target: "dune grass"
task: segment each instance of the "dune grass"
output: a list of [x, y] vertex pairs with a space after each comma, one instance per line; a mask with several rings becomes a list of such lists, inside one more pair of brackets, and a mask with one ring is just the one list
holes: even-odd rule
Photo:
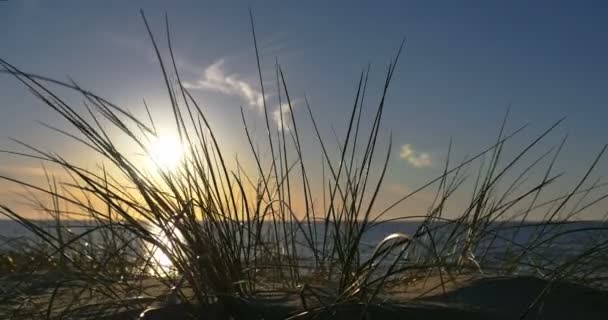
[[[0, 213], [26, 227], [36, 236], [36, 243], [24, 240], [18, 246], [31, 248], [4, 252], [0, 266], [3, 272], [36, 274], [48, 270], [62, 274], [52, 281], [50, 298], [45, 301], [28, 300], [28, 291], [4, 293], [1, 302], [23, 305], [9, 310], [14, 316], [36, 308], [39, 317], [52, 318], [89, 315], [108, 310], [139, 310], [155, 302], [209, 305], [232, 299], [254, 297], [266, 292], [298, 292], [302, 294], [302, 316], [352, 302], [371, 307], [387, 288], [432, 276], [439, 277], [441, 287], [460, 274], [531, 274], [551, 280], [565, 279], [603, 286], [606, 272], [608, 237], [598, 237], [584, 250], [560, 261], [546, 254], [561, 238], [575, 233], [606, 232], [606, 225], [568, 228], [581, 214], [607, 198], [602, 180], [588, 184], [606, 148], [590, 161], [587, 173], [564, 194], [548, 199], [542, 193], [562, 176], [553, 169], [565, 141], [529, 162], [528, 158], [562, 121], [557, 121], [509, 158], [503, 148], [527, 126], [506, 132], [507, 114], [500, 127], [495, 143], [461, 162], [453, 162], [450, 145], [442, 174], [385, 208], [376, 206], [388, 168], [392, 143], [383, 144], [380, 139], [385, 102], [404, 43], [389, 64], [377, 103], [367, 96], [369, 67], [360, 74], [352, 107], [348, 114], [347, 130], [334, 151], [316, 123], [313, 107], [305, 100], [308, 119], [296, 119], [284, 71], [277, 62], [275, 75], [279, 104], [286, 103], [290, 111], [281, 122], [290, 124], [290, 131], [272, 126], [266, 99], [263, 104], [266, 149], [263, 153], [242, 111], [243, 127], [255, 167], [247, 172], [240, 164], [230, 165], [211, 121], [193, 95], [182, 85], [172, 48], [168, 21], [166, 25], [169, 56], [164, 58], [142, 11], [142, 17], [157, 57], [174, 119], [174, 127], [187, 153], [176, 170], [145, 170], [117, 145], [117, 140], [146, 155], [150, 141], [159, 135], [153, 117], [141, 118], [73, 82], [66, 82], [28, 73], [0, 58], [3, 73], [9, 74], [67, 122], [69, 129], [48, 127], [85, 148], [102, 159], [97, 169], [88, 169], [64, 156], [23, 143], [21, 151], [3, 151], [17, 156], [36, 159], [50, 166], [60, 167], [71, 180], [59, 182], [49, 173], [47, 185], [34, 185], [15, 177], [1, 177], [44, 197], [34, 202], [53, 221], [50, 228], [5, 205], [0, 205]], [[389, 211], [421, 191], [435, 189], [435, 196], [425, 216], [386, 218]], [[312, 183], [311, 164], [304, 160], [301, 129], [306, 125], [312, 128], [320, 151], [323, 181], [320, 187]], [[366, 234], [384, 224], [415, 219], [420, 222], [417, 232], [388, 234], [385, 239], [369, 248], [365, 242]], [[456, 218], [446, 213], [449, 201], [458, 191], [470, 194], [470, 200]], [[156, 251], [160, 251], [170, 260], [174, 272], [152, 267]], [[67, 89], [81, 96], [83, 106], [71, 105], [56, 88]], [[265, 97], [264, 80], [254, 30], [253, 35], [260, 89]], [[544, 220], [532, 228], [527, 218], [544, 211]], [[534, 231], [523, 244], [515, 240], [529, 229]], [[530, 172], [543, 172], [539, 181], [530, 182]], [[372, 111], [372, 118], [364, 119], [365, 110]], [[85, 225], [76, 231], [74, 220]], [[463, 190], [472, 178], [472, 190]], [[150, 285], [150, 278], [156, 278], [157, 286]], [[304, 205], [296, 209], [296, 198]]]

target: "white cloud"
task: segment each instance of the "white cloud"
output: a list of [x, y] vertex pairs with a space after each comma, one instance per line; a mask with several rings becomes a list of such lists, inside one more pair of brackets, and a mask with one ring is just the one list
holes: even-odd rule
[[415, 151], [410, 144], [405, 144], [401, 146], [400, 158], [405, 160], [412, 165], [417, 168], [419, 168], [431, 166], [432, 162], [430, 155], [427, 153]]
[[224, 68], [224, 60], [220, 59], [205, 69], [200, 79], [193, 82], [184, 82], [183, 86], [189, 89], [198, 89], [215, 91], [230, 95], [234, 95], [238, 96], [246, 102], [250, 106], [255, 108], [259, 111], [262, 111], [263, 105], [263, 96], [261, 92], [256, 89], [250, 84], [244, 80], [237, 74], [227, 75]]
[[272, 117], [278, 129], [281, 130], [289, 131], [290, 130], [289, 125], [289, 117], [290, 109], [288, 104], [282, 104], [281, 106], [276, 108], [272, 113]]

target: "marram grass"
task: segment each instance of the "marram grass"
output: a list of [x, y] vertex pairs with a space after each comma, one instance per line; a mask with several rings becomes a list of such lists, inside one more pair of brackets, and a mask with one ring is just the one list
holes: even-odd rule
[[[147, 170], [118, 146], [127, 143], [130, 149], [147, 154], [149, 142], [160, 134], [146, 105], [147, 117], [141, 118], [73, 82], [65, 82], [25, 72], [1, 58], [2, 72], [11, 76], [68, 123], [65, 129], [49, 127], [101, 158], [99, 167], [90, 170], [64, 156], [22, 143], [23, 150], [3, 152], [40, 161], [46, 166], [60, 167], [70, 180], [60, 180], [48, 173], [46, 185], [34, 185], [15, 177], [0, 177], [30, 190], [37, 208], [49, 216], [51, 228], [5, 205], [0, 205], [0, 213], [24, 226], [35, 235], [35, 239], [1, 239], [4, 249], [0, 263], [1, 273], [30, 275], [15, 282], [14, 289], [1, 291], [2, 305], [12, 305], [0, 314], [26, 318], [99, 317], [107, 313], [133, 314], [156, 304], [210, 306], [240, 299], [251, 299], [270, 292], [299, 292], [303, 308], [292, 317], [304, 317], [334, 309], [349, 302], [363, 305], [362, 314], [380, 304], [384, 292], [389, 288], [438, 276], [441, 288], [463, 274], [530, 274], [553, 281], [565, 279], [601, 286], [605, 281], [608, 242], [605, 226], [568, 228], [582, 213], [600, 203], [606, 197], [601, 180], [588, 184], [605, 148], [590, 162], [588, 171], [565, 194], [547, 199], [542, 192], [562, 176], [553, 169], [565, 141], [527, 164], [526, 160], [562, 121], [557, 121], [511, 157], [505, 157], [504, 148], [525, 126], [507, 133], [504, 119], [494, 144], [461, 162], [453, 163], [450, 144], [443, 173], [384, 209], [376, 205], [390, 161], [391, 138], [386, 145], [379, 140], [385, 103], [403, 46], [389, 64], [376, 103], [367, 95], [369, 67], [360, 75], [345, 132], [336, 151], [321, 133], [312, 108], [305, 99], [307, 118], [296, 118], [285, 74], [277, 62], [274, 75], [279, 103], [289, 106], [280, 123], [289, 123], [289, 131], [271, 125], [266, 97], [263, 102], [264, 125], [267, 133], [261, 141], [255, 137], [242, 111], [244, 136], [251, 149], [240, 157], [250, 157], [254, 165], [248, 171], [239, 163], [233, 166], [222, 151], [222, 139], [213, 133], [216, 126], [193, 95], [182, 84], [172, 50], [169, 23], [166, 24], [168, 57], [161, 56], [158, 44], [142, 11], [142, 17], [155, 50], [173, 117], [174, 130], [184, 146], [185, 156], [175, 170]], [[586, 249], [558, 262], [544, 253], [564, 236], [591, 231], [605, 235], [590, 243]], [[421, 191], [435, 189], [435, 196], [425, 216], [412, 217], [386, 213]], [[385, 240], [366, 246], [366, 234], [384, 224], [407, 219], [419, 220], [419, 227], [413, 234], [387, 234]], [[322, 164], [305, 162], [301, 132], [306, 125], [314, 132]], [[46, 300], [34, 299], [23, 284], [46, 271], [51, 291]], [[471, 199], [456, 217], [446, 214], [448, 204], [456, 192], [465, 192]], [[70, 104], [59, 88], [79, 94], [84, 105]], [[264, 97], [264, 81], [255, 36], [253, 32], [260, 87]], [[527, 218], [542, 211], [544, 219], [532, 229]], [[321, 187], [312, 181], [319, 167], [323, 169]], [[525, 243], [516, 241], [517, 235], [534, 229]], [[159, 256], [172, 269], [156, 268]], [[530, 172], [541, 173], [539, 181], [529, 182]], [[86, 225], [75, 233], [74, 220]], [[502, 249], [500, 257], [492, 254], [498, 243]], [[371, 119], [363, 117], [371, 110]]]

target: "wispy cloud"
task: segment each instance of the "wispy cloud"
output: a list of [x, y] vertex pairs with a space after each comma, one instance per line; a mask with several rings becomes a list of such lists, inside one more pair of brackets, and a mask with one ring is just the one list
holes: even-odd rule
[[411, 192], [411, 188], [403, 184], [397, 183], [390, 183], [386, 186], [386, 190], [393, 195], [399, 196], [403, 196]]
[[405, 144], [401, 146], [400, 158], [406, 160], [410, 164], [417, 168], [428, 167], [432, 165], [432, 162], [430, 154], [424, 152], [420, 152], [416, 150], [409, 144]]
[[45, 177], [47, 174], [51, 176], [61, 176], [65, 175], [65, 171], [53, 168], [46, 168], [46, 169], [41, 166], [33, 166], [16, 164], [12, 165], [6, 165], [2, 164], [4, 165], [0, 165], [0, 174], [12, 177], [20, 178], [25, 177]]
[[255, 108], [259, 111], [262, 111], [263, 105], [263, 96], [261, 92], [256, 89], [249, 83], [237, 74], [227, 74], [224, 67], [224, 60], [220, 59], [206, 68], [203, 72], [201, 78], [193, 82], [184, 82], [183, 84], [185, 88], [197, 90], [197, 89], [214, 91], [223, 93], [229, 95], [234, 95], [240, 97], [248, 105]]
[[280, 106], [279, 106], [273, 111], [272, 112], [272, 117], [278, 129], [281, 130], [289, 131], [290, 130], [289, 123], [290, 114], [290, 109], [288, 104], [285, 103]]

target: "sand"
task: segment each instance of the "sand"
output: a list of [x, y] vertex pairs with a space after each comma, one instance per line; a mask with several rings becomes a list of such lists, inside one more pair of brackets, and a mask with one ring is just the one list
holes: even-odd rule
[[[608, 291], [587, 287], [582, 285], [559, 281], [553, 282], [529, 276], [495, 276], [461, 275], [442, 286], [439, 277], [431, 277], [411, 283], [394, 286], [383, 293], [378, 302], [367, 307], [353, 302], [332, 306], [332, 297], [322, 297], [320, 302], [310, 293], [302, 295], [296, 291], [259, 294], [254, 298], [244, 299], [236, 298], [224, 299], [222, 303], [214, 303], [203, 308], [184, 304], [168, 306], [161, 303], [152, 303], [152, 299], [141, 297], [125, 302], [123, 306], [116, 303], [109, 304], [107, 299], [98, 298], [98, 305], [82, 309], [78, 313], [64, 314], [65, 319], [137, 319], [144, 308], [148, 305], [147, 319], [169, 319], [173, 320], [188, 319], [284, 319], [290, 317], [294, 319], [503, 319], [608, 319]], [[51, 297], [56, 279], [49, 281], [50, 275], [39, 275], [35, 277], [3, 277], [0, 281], [0, 296], [0, 319], [18, 315], [15, 319], [34, 319], [45, 315], [47, 305]], [[53, 298], [56, 306], [70, 303], [74, 293], [68, 290], [57, 294]], [[148, 295], [163, 293], [161, 284], [150, 280], [146, 285]], [[10, 287], [20, 282], [21, 298], [9, 297]], [[25, 293], [29, 294], [29, 307], [20, 306]], [[43, 310], [27, 310], [31, 307]], [[128, 311], [124, 306], [131, 306]]]
[[537, 278], [525, 276], [519, 277], [498, 277], [479, 279], [457, 289], [423, 299], [425, 301], [435, 301], [451, 305], [459, 305], [468, 308], [475, 308], [483, 311], [494, 319], [608, 319], [608, 292], [571, 283], [563, 282], [550, 282]]

